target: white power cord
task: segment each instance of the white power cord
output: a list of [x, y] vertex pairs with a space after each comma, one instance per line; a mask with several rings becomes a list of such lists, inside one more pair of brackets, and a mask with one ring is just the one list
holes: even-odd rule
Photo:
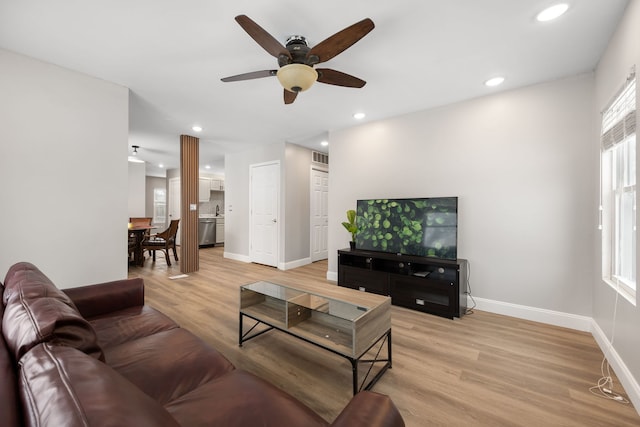
[[589, 388], [589, 391], [593, 394], [600, 397], [616, 401], [621, 403], [628, 404], [629, 400], [617, 392], [613, 391], [613, 379], [611, 375], [609, 363], [604, 356], [601, 365], [601, 371], [602, 377], [598, 381], [596, 385]]
[[473, 314], [476, 306], [477, 305], [471, 291], [470, 278], [471, 271], [470, 268], [470, 264], [468, 261], [466, 264], [467, 268], [466, 281], [467, 289], [466, 294], [471, 300], [473, 304], [472, 307], [466, 309], [465, 314]]
[[[613, 379], [611, 375], [610, 365], [609, 364], [605, 354], [601, 363], [601, 376], [596, 385], [589, 388], [589, 391], [593, 394], [600, 397], [616, 401], [621, 403], [628, 404], [629, 400], [617, 392], [613, 391]], [[609, 351], [613, 350], [613, 344], [615, 336], [615, 328], [619, 295], [619, 284], [616, 280], [616, 294], [614, 306], [612, 328], [611, 339], [609, 345]]]

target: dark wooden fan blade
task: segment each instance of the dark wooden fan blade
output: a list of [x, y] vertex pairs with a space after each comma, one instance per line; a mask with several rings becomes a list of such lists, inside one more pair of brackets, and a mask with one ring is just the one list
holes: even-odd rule
[[284, 100], [285, 104], [292, 104], [295, 100], [297, 96], [298, 93], [296, 92], [292, 92], [285, 89], [284, 92]]
[[264, 49], [273, 56], [277, 58], [281, 55], [285, 55], [291, 59], [291, 55], [285, 47], [266, 31], [251, 19], [245, 15], [238, 15], [235, 19], [242, 28]]
[[341, 86], [347, 87], [362, 88], [366, 83], [365, 81], [358, 78], [342, 72], [330, 69], [315, 69], [318, 73], [318, 77], [317, 81], [322, 83]]
[[277, 74], [277, 70], [261, 70], [263, 71], [258, 71], [246, 73], [241, 74], [227, 77], [220, 79], [224, 82], [231, 82], [247, 80], [261, 78], [274, 76]]
[[[313, 47], [308, 53], [307, 57], [311, 64], [325, 62], [336, 56], [354, 44], [367, 34], [374, 28], [374, 24], [371, 19], [367, 18], [355, 24], [354, 24], [331, 36]], [[313, 55], [319, 59], [314, 61]]]

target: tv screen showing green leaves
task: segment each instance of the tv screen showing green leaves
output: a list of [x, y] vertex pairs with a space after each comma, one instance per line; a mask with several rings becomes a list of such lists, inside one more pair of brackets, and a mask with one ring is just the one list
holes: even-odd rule
[[357, 200], [357, 223], [356, 248], [358, 249], [455, 260], [457, 256], [457, 197], [443, 197], [439, 198], [389, 199]]

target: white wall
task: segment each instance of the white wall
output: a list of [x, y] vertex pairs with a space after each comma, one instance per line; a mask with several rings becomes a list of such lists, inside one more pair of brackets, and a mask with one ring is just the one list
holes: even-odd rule
[[294, 144], [286, 144], [285, 151], [285, 213], [286, 221], [285, 242], [285, 262], [292, 266], [303, 265], [311, 262], [310, 257], [310, 184], [311, 150]]
[[[2, 210], [0, 225], [0, 280], [11, 265], [19, 261], [33, 262], [61, 288], [73, 287], [94, 282], [121, 279], [127, 276], [126, 251], [127, 195], [128, 90], [123, 87], [0, 49], [0, 174]], [[87, 162], [88, 153], [99, 162]]]
[[[632, 377], [636, 380], [626, 380], [625, 388], [631, 396], [636, 408], [640, 413], [640, 388], [638, 384], [640, 377], [640, 308], [623, 298], [619, 298], [616, 309], [616, 292], [601, 280], [601, 243], [599, 233], [595, 245], [596, 249], [594, 264], [598, 267], [594, 276], [593, 293], [594, 304], [593, 317], [601, 337], [601, 345], [609, 346], [613, 339], [613, 344], [608, 355], [609, 360], [615, 365], [617, 375], [626, 378]], [[636, 0], [630, 2], [623, 18], [596, 70], [596, 111], [592, 120], [599, 124], [600, 118], [598, 112], [605, 108], [610, 100], [622, 86], [632, 66], [636, 66], [636, 83], [640, 77], [640, 2]], [[591, 149], [596, 152], [599, 150], [598, 139], [596, 134]], [[635, 96], [640, 107], [640, 91]], [[640, 115], [636, 109], [636, 121], [640, 123]], [[612, 334], [614, 327], [614, 312], [615, 314], [615, 338]], [[640, 156], [635, 162], [640, 165]], [[595, 187], [594, 194], [599, 190]], [[597, 164], [591, 166], [596, 168]]]
[[475, 297], [573, 314], [590, 316], [592, 308], [590, 285], [594, 272], [592, 249], [595, 230], [596, 199], [593, 190], [597, 183], [597, 154], [592, 151], [594, 77], [590, 74], [497, 94], [437, 109], [420, 112], [331, 133], [329, 217], [333, 219], [329, 234], [329, 277], [336, 277], [337, 249], [348, 246], [349, 235], [340, 225], [347, 209], [355, 208], [357, 199], [376, 198], [459, 196], [458, 257], [468, 259], [471, 267], [471, 287]]
[[128, 162], [128, 217], [146, 217], [146, 186], [145, 163]]

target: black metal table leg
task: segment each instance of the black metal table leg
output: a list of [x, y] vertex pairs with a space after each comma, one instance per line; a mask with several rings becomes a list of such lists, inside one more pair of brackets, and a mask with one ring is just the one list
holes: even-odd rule
[[388, 340], [387, 344], [388, 348], [388, 368], [392, 368], [392, 351], [391, 338], [392, 340], [391, 333], [391, 328], [388, 332], [388, 336], [387, 340]]
[[355, 395], [357, 394], [359, 390], [358, 383], [358, 359], [349, 359], [352, 365], [353, 381], [353, 394]]
[[[312, 341], [308, 339], [267, 323], [252, 316], [241, 313], [239, 315], [239, 345], [241, 348], [244, 342], [263, 334], [273, 329], [277, 329], [290, 335], [343, 357], [349, 360], [352, 366], [352, 372], [353, 376], [352, 383], [354, 395], [363, 390], [370, 390], [381, 377], [387, 369], [391, 368], [391, 350], [392, 346], [390, 329], [377, 340], [358, 358], [354, 358], [346, 355], [335, 350]], [[371, 365], [360, 385], [358, 363], [370, 363]], [[385, 363], [373, 378], [367, 384], [367, 379], [375, 363]], [[243, 326], [243, 317], [247, 316], [257, 322], [245, 333]], [[375, 358], [371, 359], [362, 359], [362, 357], [379, 344]], [[387, 358], [377, 358], [385, 343], [386, 339], [387, 349]], [[267, 328], [252, 334], [252, 331], [260, 324], [264, 324]]]

